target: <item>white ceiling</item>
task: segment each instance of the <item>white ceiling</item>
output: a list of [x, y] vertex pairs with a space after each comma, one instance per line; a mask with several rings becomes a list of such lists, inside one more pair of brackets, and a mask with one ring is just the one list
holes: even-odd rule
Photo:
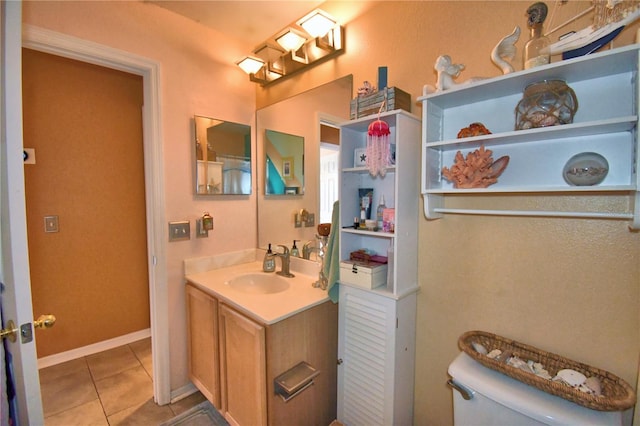
[[323, 1], [313, 1], [283, 0], [279, 1], [265, 0], [234, 1], [216, 0], [183, 1], [177, 0], [147, 0], [147, 1], [186, 17], [223, 33], [237, 40], [245, 46], [246, 50], [250, 51], [282, 29], [294, 22], [323, 3]]

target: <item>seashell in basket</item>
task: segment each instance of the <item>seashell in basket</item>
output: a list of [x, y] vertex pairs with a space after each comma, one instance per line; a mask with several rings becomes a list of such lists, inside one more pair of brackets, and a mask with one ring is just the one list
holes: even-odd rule
[[586, 387], [593, 392], [593, 394], [598, 396], [602, 394], [602, 390], [600, 381], [597, 377], [593, 376], [586, 379], [585, 384]]
[[554, 380], [563, 382], [570, 386], [574, 387], [578, 387], [586, 382], [587, 377], [581, 373], [571, 369], [563, 369], [558, 372], [554, 378]]
[[[487, 332], [479, 331], [469, 331], [460, 336], [458, 343], [459, 348], [472, 358], [486, 367], [497, 371], [521, 382], [588, 408], [601, 411], [622, 411], [634, 406], [636, 402], [636, 395], [634, 390], [627, 382], [607, 371], [584, 364], [541, 349]], [[543, 365], [552, 377], [564, 369], [573, 369], [588, 378], [594, 377], [601, 383], [601, 395], [589, 392], [537, 376], [506, 364], [496, 359], [492, 359], [477, 352], [472, 346], [472, 342], [483, 345], [488, 351], [500, 350], [503, 354], [507, 352], [522, 359], [526, 359]]]

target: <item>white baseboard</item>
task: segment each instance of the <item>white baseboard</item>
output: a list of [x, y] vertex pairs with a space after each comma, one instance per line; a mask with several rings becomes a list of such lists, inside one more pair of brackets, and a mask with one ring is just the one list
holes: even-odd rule
[[151, 329], [146, 329], [132, 333], [79, 348], [64, 352], [44, 357], [38, 359], [38, 369], [44, 368], [90, 355], [131, 343], [151, 336]]

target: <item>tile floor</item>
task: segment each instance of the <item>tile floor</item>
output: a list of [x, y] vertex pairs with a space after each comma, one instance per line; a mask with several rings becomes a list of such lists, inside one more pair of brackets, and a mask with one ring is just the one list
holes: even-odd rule
[[168, 420], [205, 400], [202, 394], [198, 392], [173, 404], [162, 406], [156, 405], [153, 400], [151, 341], [149, 338], [103, 352], [39, 370], [43, 406], [46, 426], [129, 425], [157, 425]]

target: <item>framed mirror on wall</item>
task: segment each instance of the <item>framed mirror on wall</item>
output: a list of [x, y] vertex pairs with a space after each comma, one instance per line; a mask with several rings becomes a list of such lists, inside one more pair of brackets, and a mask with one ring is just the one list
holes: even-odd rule
[[251, 163], [251, 126], [202, 116], [194, 115], [195, 137], [195, 195], [250, 195], [252, 190]]
[[265, 132], [265, 154], [266, 158], [265, 167], [265, 195], [304, 195], [304, 137], [267, 129]]

